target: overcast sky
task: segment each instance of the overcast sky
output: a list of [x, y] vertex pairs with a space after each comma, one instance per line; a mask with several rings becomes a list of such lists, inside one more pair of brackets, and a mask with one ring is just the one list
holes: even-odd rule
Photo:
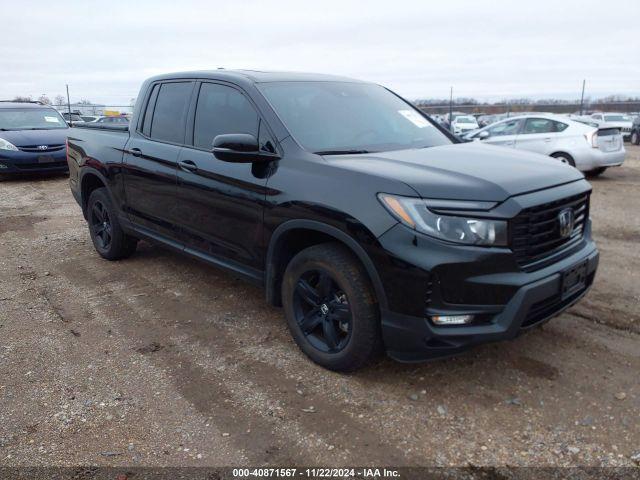
[[121, 0], [52, 2], [38, 1], [3, 2], [0, 53], [0, 100], [28, 94], [35, 98], [44, 93], [53, 99], [69, 83], [72, 102], [82, 98], [112, 104], [128, 104], [145, 77], [165, 72], [223, 67], [334, 73], [382, 83], [409, 98], [446, 98], [452, 84], [455, 96], [497, 100], [514, 96], [579, 98], [582, 79], [587, 78], [587, 95], [626, 94], [640, 95], [640, 0], [610, 2], [551, 0], [485, 1], [361, 1], [293, 0], [273, 1]]

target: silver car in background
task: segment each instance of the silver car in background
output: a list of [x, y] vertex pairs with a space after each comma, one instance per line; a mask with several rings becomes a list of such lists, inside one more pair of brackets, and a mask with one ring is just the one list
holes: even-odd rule
[[491, 144], [531, 151], [550, 156], [573, 166], [589, 175], [595, 176], [603, 173], [607, 168], [622, 165], [626, 154], [619, 129], [605, 127], [598, 128], [571, 120], [567, 118], [548, 114], [540, 115], [536, 114], [512, 117], [490, 125], [462, 137], [469, 141], [480, 141]]
[[590, 118], [601, 126], [614, 127], [619, 128], [622, 134], [624, 140], [630, 140], [633, 121], [632, 117], [623, 113], [609, 112], [597, 112], [592, 114]]

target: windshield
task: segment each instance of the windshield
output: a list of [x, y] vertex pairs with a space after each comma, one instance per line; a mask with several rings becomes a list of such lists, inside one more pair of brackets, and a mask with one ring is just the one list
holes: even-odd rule
[[39, 130], [50, 129], [61, 129], [68, 128], [66, 123], [59, 113], [51, 109], [37, 109], [25, 108], [23, 109], [17, 108], [15, 109], [0, 109], [0, 130], [22, 130], [35, 129]]
[[411, 106], [384, 88], [377, 85], [345, 82], [275, 82], [258, 85], [293, 136], [305, 149], [318, 153], [361, 153], [436, 146], [451, 143], [448, 138]]
[[604, 117], [605, 121], [615, 122], [616, 121], [630, 121], [630, 118], [624, 115], [605, 115]]
[[458, 117], [454, 120], [458, 123], [474, 124], [477, 122], [476, 121], [474, 117]]

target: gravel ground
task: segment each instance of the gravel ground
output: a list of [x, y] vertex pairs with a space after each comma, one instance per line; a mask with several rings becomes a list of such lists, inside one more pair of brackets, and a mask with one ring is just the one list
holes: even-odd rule
[[142, 466], [351, 465], [433, 466], [464, 465], [591, 465], [620, 466], [640, 463], [640, 307], [640, 211], [640, 148], [628, 146], [628, 159], [622, 168], [613, 169], [593, 181], [592, 213], [595, 235], [603, 256], [594, 288], [581, 303], [543, 327], [510, 342], [483, 346], [457, 358], [419, 365], [402, 365], [387, 359], [357, 374], [341, 375], [324, 370], [307, 361], [290, 339], [281, 310], [266, 305], [262, 291], [218, 270], [142, 242], [136, 256], [121, 262], [105, 262], [94, 253], [82, 216], [69, 191], [66, 178], [32, 178], [0, 182], [0, 466], [138, 465]]

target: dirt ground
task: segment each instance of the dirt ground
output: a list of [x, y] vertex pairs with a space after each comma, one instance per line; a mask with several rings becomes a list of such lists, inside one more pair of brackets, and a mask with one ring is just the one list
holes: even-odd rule
[[595, 235], [602, 257], [594, 288], [579, 305], [539, 329], [510, 342], [482, 346], [458, 358], [417, 365], [399, 364], [387, 359], [352, 376], [333, 373], [314, 365], [302, 355], [288, 334], [281, 310], [266, 305], [262, 291], [218, 270], [151, 245], [141, 244], [137, 254], [124, 262], [107, 262], [94, 253], [85, 224], [64, 177], [10, 180], [0, 183], [0, 465], [121, 465], [174, 466], [321, 465], [325, 466], [570, 465], [635, 465], [640, 453], [640, 148], [629, 146], [626, 164], [593, 181], [592, 215]]

